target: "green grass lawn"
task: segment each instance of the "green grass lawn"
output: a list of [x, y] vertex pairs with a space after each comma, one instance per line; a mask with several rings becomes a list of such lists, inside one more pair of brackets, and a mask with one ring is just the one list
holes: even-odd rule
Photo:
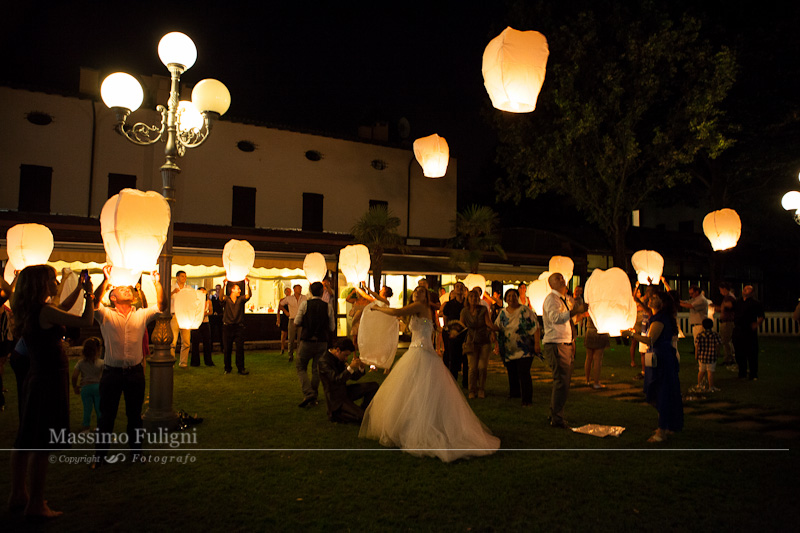
[[[800, 339], [761, 338], [760, 378], [757, 382], [739, 381], [734, 372], [719, 368], [717, 384], [723, 391], [705, 400], [688, 402], [685, 430], [660, 446], [645, 442], [656, 426], [657, 412], [646, 403], [601, 395], [577, 384], [583, 382], [584, 351], [580, 346], [566, 415], [573, 426], [591, 423], [625, 426], [622, 436], [601, 438], [550, 428], [547, 423], [550, 388], [548, 382], [534, 382], [534, 407], [522, 410], [518, 400], [507, 400], [507, 378], [502, 372], [489, 374], [486, 400], [469, 400], [478, 417], [501, 439], [501, 451], [491, 456], [445, 464], [434, 458], [419, 458], [357, 438], [358, 427], [328, 423], [323, 402], [311, 410], [296, 407], [302, 398], [293, 366], [275, 352], [247, 352], [248, 376], [222, 375], [221, 355], [215, 354], [216, 368], [175, 369], [175, 407], [205, 418], [196, 429], [196, 445], [150, 450], [151, 459], [192, 461], [186, 463], [113, 464], [91, 472], [86, 466], [59, 462], [91, 453], [74, 449], [57, 455], [49, 471], [46, 495], [52, 507], [66, 513], [53, 522], [34, 528], [43, 531], [543, 531], [555, 530], [736, 531], [794, 531], [800, 519], [797, 482], [800, 411], [797, 382], [800, 377]], [[0, 496], [9, 492], [8, 454], [17, 429], [16, 398], [13, 374], [7, 365], [5, 379], [8, 404], [0, 416]], [[627, 347], [614, 345], [605, 355], [602, 380], [609, 385], [634, 383]], [[696, 383], [696, 366], [690, 353], [691, 342], [683, 340], [682, 390]], [[1, 509], [0, 532], [28, 526]], [[82, 409], [78, 395], [72, 397], [72, 430], [79, 429]], [[124, 432], [125, 420], [121, 406], [115, 431]], [[372, 373], [363, 379], [382, 381], [383, 373]], [[544, 364], [535, 362], [536, 376], [543, 377]]]

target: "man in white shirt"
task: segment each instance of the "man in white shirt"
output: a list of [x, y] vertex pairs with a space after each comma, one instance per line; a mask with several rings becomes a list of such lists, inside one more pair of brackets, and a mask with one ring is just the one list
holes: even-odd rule
[[187, 275], [184, 271], [177, 271], [176, 278], [172, 281], [171, 290], [171, 311], [172, 313], [171, 326], [173, 337], [171, 348], [171, 355], [175, 357], [175, 350], [179, 333], [181, 341], [180, 360], [178, 365], [182, 368], [188, 368], [189, 354], [191, 342], [191, 330], [179, 328], [178, 322], [175, 313], [175, 297], [178, 292], [186, 287]]
[[702, 323], [705, 318], [708, 318], [709, 303], [698, 286], [690, 286], [689, 291], [690, 299], [681, 301], [680, 306], [684, 308], [688, 308], [690, 314], [689, 319], [695, 346], [695, 353], [697, 353], [697, 337], [704, 330]]
[[[95, 319], [99, 324], [105, 347], [104, 368], [99, 387], [100, 397], [100, 416], [98, 422], [98, 433], [110, 436], [113, 430], [121, 395], [125, 396], [128, 441], [134, 454], [140, 453], [142, 445], [139, 429], [143, 427], [141, 413], [145, 392], [145, 378], [143, 364], [143, 340], [148, 325], [164, 307], [165, 299], [158, 272], [152, 272], [158, 304], [136, 310], [132, 306], [135, 297], [131, 286], [114, 287], [109, 296], [113, 307], [105, 307], [100, 300], [106, 289], [110, 266], [104, 269], [105, 279], [95, 294]], [[99, 457], [104, 458], [109, 446], [110, 438], [102, 438], [97, 440], [97, 452]], [[93, 466], [100, 466], [103, 462], [94, 462]]]
[[295, 319], [301, 303], [306, 301], [306, 296], [301, 294], [302, 288], [299, 284], [293, 286], [293, 293], [287, 297], [285, 299], [289, 312], [288, 337], [289, 347], [289, 361], [294, 361], [294, 352], [300, 337], [301, 328], [295, 324]]
[[554, 273], [547, 279], [552, 290], [546, 297], [543, 304], [543, 312], [544, 336], [542, 340], [542, 352], [552, 369], [553, 383], [550, 410], [550, 423], [551, 427], [570, 428], [564, 417], [564, 407], [566, 403], [569, 390], [574, 360], [574, 344], [572, 323], [571, 318], [586, 311], [587, 304], [577, 305], [570, 309], [566, 296], [567, 286], [562, 274]]

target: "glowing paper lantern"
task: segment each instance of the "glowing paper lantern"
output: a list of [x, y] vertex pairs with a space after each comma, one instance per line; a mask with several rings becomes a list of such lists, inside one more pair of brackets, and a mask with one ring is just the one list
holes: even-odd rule
[[658, 283], [663, 273], [664, 262], [663, 258], [658, 252], [651, 250], [640, 250], [633, 254], [631, 261], [633, 268], [637, 273], [637, 277], [640, 284], [647, 285], [651, 284], [651, 279], [653, 283]]
[[533, 310], [540, 316], [543, 314], [543, 303], [546, 297], [552, 290], [547, 280], [539, 278], [528, 285], [527, 297], [529, 298]]
[[630, 281], [626, 273], [622, 269], [614, 267], [607, 270], [595, 269], [587, 281], [585, 287], [584, 298], [589, 307], [589, 314], [599, 333], [607, 333], [612, 336], [619, 336], [621, 331], [633, 327], [636, 321], [636, 305], [631, 293]]
[[105, 204], [100, 215], [101, 233], [109, 264], [112, 265], [109, 282], [113, 286], [135, 285], [143, 271], [152, 271], [156, 269], [159, 255], [166, 240], [170, 221], [170, 208], [166, 200], [159, 193], [152, 191], [145, 192], [134, 189], [123, 189], [119, 194], [112, 196]]
[[[60, 287], [60, 295], [62, 300], [71, 294], [79, 284], [79, 274], [68, 268], [66, 269], [66, 275], [62, 276]], [[83, 292], [84, 292], [82, 288], [75, 303], [67, 312], [77, 316], [81, 316], [84, 307]]]
[[782, 207], [786, 210], [793, 210], [800, 213], [800, 192], [796, 191], [790, 191], [783, 196], [781, 201]]
[[238, 282], [243, 280], [248, 274], [254, 263], [255, 257], [255, 251], [251, 244], [245, 240], [230, 239], [225, 245], [223, 251], [223, 264], [226, 271], [227, 280], [231, 282]]
[[14, 280], [16, 276], [15, 274], [16, 268], [13, 264], [9, 258], [6, 263], [4, 270], [3, 276], [6, 282], [10, 285]]
[[703, 222], [703, 229], [705, 234], [710, 241], [714, 251], [726, 250], [735, 247], [741, 234], [741, 221], [736, 211], [726, 208], [718, 211], [714, 211], [706, 215]]
[[181, 329], [198, 329], [203, 321], [204, 315], [206, 295], [200, 291], [190, 287], [186, 287], [177, 292], [174, 299], [174, 309], [171, 309], [175, 314], [178, 324]]
[[52, 233], [47, 227], [39, 224], [30, 223], [28, 224], [20, 224], [13, 226], [7, 230], [6, 239], [8, 259], [18, 271], [28, 266], [45, 264], [51, 255], [54, 245]]
[[371, 262], [368, 248], [362, 244], [349, 245], [340, 250], [339, 259], [339, 266], [348, 283], [355, 285], [362, 281], [368, 281], [369, 270]]
[[434, 133], [433, 135], [415, 140], [413, 144], [413, 148], [415, 156], [422, 168], [425, 177], [434, 178], [443, 177], [446, 173], [447, 168], [449, 161], [449, 147], [445, 139]]
[[309, 283], [320, 282], [323, 280], [327, 272], [327, 267], [324, 256], [316, 252], [306, 254], [303, 264], [303, 268], [306, 277]]
[[573, 276], [574, 266], [574, 262], [569, 257], [561, 256], [552, 256], [549, 262], [549, 274], [556, 273], [561, 273], [568, 286]]
[[365, 363], [379, 368], [390, 369], [394, 361], [398, 345], [399, 331], [399, 322], [397, 318], [380, 312], [372, 312], [372, 307], [383, 306], [382, 302], [375, 301], [366, 306], [362, 314], [359, 327], [358, 340], [359, 358]]
[[466, 288], [471, 291], [475, 287], [479, 287], [484, 293], [486, 290], [486, 282], [485, 277], [479, 274], [468, 274], [463, 281]]
[[519, 113], [530, 112], [535, 109], [539, 93], [544, 81], [549, 50], [546, 37], [537, 31], [519, 31], [508, 26], [501, 34], [490, 41], [484, 51], [482, 69], [485, 87], [495, 108], [500, 110]]

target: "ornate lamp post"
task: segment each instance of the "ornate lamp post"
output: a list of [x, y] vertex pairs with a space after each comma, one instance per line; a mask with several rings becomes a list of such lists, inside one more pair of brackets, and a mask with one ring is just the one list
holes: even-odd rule
[[[121, 72], [112, 74], [102, 82], [101, 95], [106, 105], [116, 112], [117, 120], [116, 131], [134, 144], [145, 146], [161, 141], [165, 142], [165, 164], [161, 167], [162, 181], [162, 194], [169, 203], [172, 213], [175, 200], [175, 179], [180, 170], [176, 160], [188, 149], [199, 146], [208, 138], [215, 120], [227, 111], [230, 104], [230, 95], [223, 83], [212, 79], [203, 80], [194, 87], [191, 102], [179, 102], [180, 76], [194, 64], [197, 56], [196, 47], [189, 37], [177, 31], [163, 36], [158, 47], [159, 57], [171, 74], [170, 96], [167, 106], [158, 105], [156, 109], [161, 113], [161, 125], [155, 126], [139, 123], [132, 125], [126, 123], [127, 117], [141, 105], [143, 98], [143, 88], [133, 76]], [[170, 218], [168, 235], [159, 260], [159, 271], [166, 300], [166, 310], [158, 316], [152, 339], [154, 354], [148, 358], [150, 373], [150, 399], [148, 408], [143, 416], [146, 427], [151, 430], [159, 428], [175, 429], [179, 419], [173, 408], [173, 366], [176, 358], [169, 352], [172, 340], [170, 300], [172, 260], [173, 222]]]

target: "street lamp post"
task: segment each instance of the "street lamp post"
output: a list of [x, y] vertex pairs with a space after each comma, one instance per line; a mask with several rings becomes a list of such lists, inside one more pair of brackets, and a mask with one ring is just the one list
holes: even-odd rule
[[[162, 194], [168, 202], [173, 214], [175, 201], [175, 180], [180, 168], [177, 163], [178, 157], [184, 155], [186, 149], [199, 146], [208, 138], [215, 120], [227, 111], [230, 104], [230, 95], [223, 83], [207, 78], [196, 85], [192, 93], [192, 102], [179, 102], [180, 76], [194, 64], [197, 55], [195, 45], [188, 36], [176, 31], [163, 36], [158, 47], [159, 57], [170, 72], [171, 80], [169, 101], [166, 107], [158, 105], [156, 109], [161, 113], [161, 125], [155, 126], [139, 123], [131, 125], [126, 122], [129, 115], [141, 105], [144, 91], [134, 77], [124, 73], [110, 74], [101, 85], [101, 95], [105, 104], [117, 114], [116, 131], [134, 144], [145, 146], [161, 141], [165, 142], [165, 163], [161, 166]], [[150, 370], [150, 401], [143, 417], [145, 425], [151, 431], [160, 428], [171, 430], [178, 426], [178, 417], [173, 407], [173, 369], [175, 358], [170, 352], [172, 339], [170, 299], [172, 262], [173, 220], [171, 215], [167, 238], [159, 259], [159, 271], [167, 308], [157, 316], [156, 325], [151, 338], [155, 352], [147, 359]]]

